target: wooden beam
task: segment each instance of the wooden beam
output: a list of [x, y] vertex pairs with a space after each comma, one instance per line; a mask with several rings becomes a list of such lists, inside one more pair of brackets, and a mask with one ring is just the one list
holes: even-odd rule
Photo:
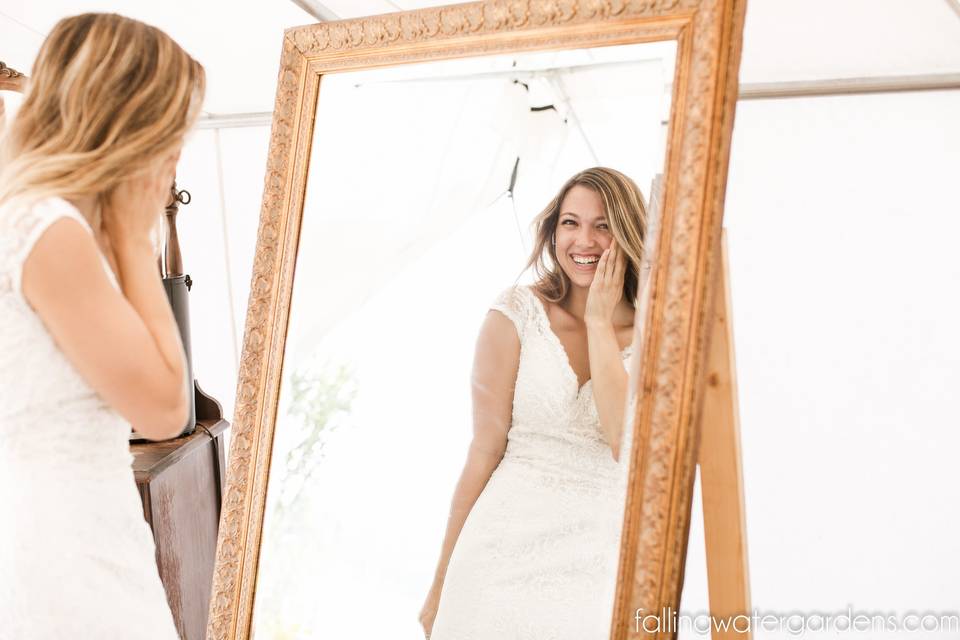
[[[745, 515], [735, 368], [726, 238], [724, 233], [721, 237], [721, 262], [714, 297], [715, 312], [708, 356], [707, 381], [703, 407], [699, 459], [711, 620], [712, 640], [750, 640], [750, 597]], [[717, 628], [718, 621], [731, 619], [726, 630]], [[737, 619], [738, 614], [747, 617]]]

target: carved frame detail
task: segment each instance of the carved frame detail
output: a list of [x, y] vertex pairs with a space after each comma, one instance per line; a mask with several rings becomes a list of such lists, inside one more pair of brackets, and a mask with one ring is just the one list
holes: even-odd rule
[[634, 380], [635, 412], [631, 417], [630, 473], [611, 640], [640, 636], [673, 637], [672, 633], [650, 634], [634, 628], [634, 611], [657, 612], [666, 607], [679, 608], [698, 444], [698, 414], [703, 391], [703, 379], [734, 112], [746, 0], [489, 0], [294, 28], [284, 34], [258, 235], [249, 297], [207, 635], [210, 640], [249, 639], [284, 348], [318, 94], [323, 74], [345, 70], [528, 50], [561, 49], [676, 39], [678, 44], [659, 249], [646, 326], [641, 380]]

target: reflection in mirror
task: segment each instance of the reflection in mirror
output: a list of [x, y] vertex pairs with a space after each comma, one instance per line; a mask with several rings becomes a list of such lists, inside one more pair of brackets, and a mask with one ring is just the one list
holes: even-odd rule
[[[673, 42], [468, 59], [329, 75], [322, 77], [285, 353], [255, 602], [254, 632], [265, 638], [423, 638], [425, 626], [435, 640], [498, 637], [606, 638], [610, 630], [627, 467], [619, 453], [628, 380], [625, 369], [635, 341], [634, 308], [652, 183], [663, 167], [675, 51]], [[531, 287], [542, 278], [527, 262], [545, 254], [539, 274], [555, 273], [566, 291]], [[381, 623], [369, 625], [371, 609]], [[578, 173], [583, 184], [567, 184]]]

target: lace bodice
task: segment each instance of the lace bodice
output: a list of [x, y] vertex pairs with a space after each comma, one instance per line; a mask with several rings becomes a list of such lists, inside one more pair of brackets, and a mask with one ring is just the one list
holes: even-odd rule
[[[505, 459], [508, 463], [522, 464], [541, 472], [545, 481], [566, 482], [596, 490], [609, 487], [623, 476], [602, 434], [592, 390], [592, 378], [580, 386], [562, 343], [551, 328], [545, 307], [530, 286], [519, 285], [503, 291], [491, 306], [511, 319], [516, 327], [521, 345], [521, 354], [515, 390], [512, 425], [508, 433], [508, 442]], [[632, 354], [632, 344], [620, 352], [624, 361]]]

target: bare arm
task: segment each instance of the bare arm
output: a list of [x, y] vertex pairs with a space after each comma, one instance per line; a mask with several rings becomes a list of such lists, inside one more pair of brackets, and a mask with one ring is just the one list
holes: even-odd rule
[[160, 281], [150, 248], [129, 243], [114, 247], [124, 294], [112, 286], [103, 267], [95, 240], [78, 221], [67, 218], [55, 221], [41, 236], [24, 263], [22, 281], [24, 296], [37, 313], [65, 355], [93, 389], [135, 427], [138, 432], [152, 440], [175, 437], [185, 424], [189, 408], [185, 384], [186, 366], [178, 330]]
[[603, 435], [611, 450], [614, 460], [619, 459], [629, 376], [624, 368], [614, 327], [613, 318], [615, 308], [623, 296], [623, 286], [626, 262], [623, 252], [614, 240], [600, 258], [596, 273], [590, 287], [584, 316], [588, 335], [588, 354], [593, 385], [594, 399]]
[[489, 312], [484, 322], [476, 346], [472, 375], [473, 435], [465, 465], [455, 489], [440, 557], [432, 586], [420, 618], [427, 633], [431, 632], [448, 564], [455, 545], [467, 517], [503, 456], [506, 448], [508, 431], [511, 425], [514, 390], [520, 358], [520, 342], [512, 322], [499, 312]]
[[177, 326], [162, 286], [150, 237], [167, 202], [180, 150], [156, 160], [138, 174], [122, 182], [103, 198], [103, 224], [116, 261], [123, 294], [112, 286], [101, 263], [101, 255], [93, 237], [77, 220], [57, 220], [42, 234], [23, 264], [22, 291], [67, 357], [92, 388], [143, 435], [154, 440], [175, 437], [185, 424], [189, 409], [185, 358]]
[[587, 319], [588, 354], [593, 385], [593, 394], [603, 436], [611, 449], [614, 460], [619, 460], [621, 439], [628, 384], [628, 375], [623, 365], [614, 327], [610, 321]]

